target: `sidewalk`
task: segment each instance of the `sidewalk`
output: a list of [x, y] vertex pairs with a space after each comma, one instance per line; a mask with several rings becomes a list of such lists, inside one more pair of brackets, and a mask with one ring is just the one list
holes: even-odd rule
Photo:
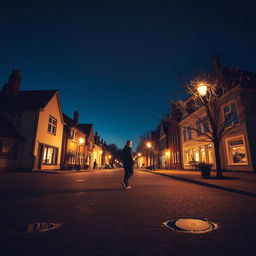
[[256, 174], [247, 172], [223, 172], [224, 179], [215, 179], [216, 172], [211, 172], [211, 177], [207, 179], [201, 177], [200, 172], [196, 171], [172, 170], [153, 170], [155, 171], [147, 170], [142, 170], [144, 171], [156, 174], [170, 177], [175, 179], [193, 183], [197, 184], [227, 191], [241, 194], [253, 197], [256, 197]]

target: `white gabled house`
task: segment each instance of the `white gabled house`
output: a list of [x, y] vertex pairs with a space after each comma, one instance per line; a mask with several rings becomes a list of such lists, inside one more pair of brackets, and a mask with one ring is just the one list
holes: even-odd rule
[[[13, 70], [12, 74], [9, 77], [8, 83], [3, 87], [0, 96], [0, 111], [4, 116], [12, 125], [17, 132], [24, 140], [20, 143], [17, 150], [16, 163], [12, 168], [28, 170], [39, 170], [60, 169], [60, 159], [62, 142], [63, 126], [63, 119], [59, 96], [57, 90], [37, 90], [19, 91], [21, 79], [19, 70]], [[9, 166], [0, 166], [3, 170]]]

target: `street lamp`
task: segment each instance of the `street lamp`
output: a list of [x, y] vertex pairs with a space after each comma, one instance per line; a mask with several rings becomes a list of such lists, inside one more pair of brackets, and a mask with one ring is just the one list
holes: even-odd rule
[[202, 82], [198, 83], [198, 84], [196, 88], [200, 96], [203, 97], [207, 95], [208, 86], [207, 85], [205, 82]]
[[84, 143], [85, 139], [81, 137], [77, 140], [79, 141], [78, 150], [78, 155], [77, 159], [78, 161], [77, 165], [77, 169], [80, 169], [80, 146]]
[[[147, 142], [146, 145], [147, 149], [148, 147], [147, 154], [147, 166], [146, 166], [148, 169], [148, 161], [150, 149], [152, 148], [152, 143], [151, 142]], [[150, 156], [150, 167], [151, 165], [151, 154]]]
[[149, 141], [146, 145], [149, 150], [152, 146], [152, 143], [150, 142]]

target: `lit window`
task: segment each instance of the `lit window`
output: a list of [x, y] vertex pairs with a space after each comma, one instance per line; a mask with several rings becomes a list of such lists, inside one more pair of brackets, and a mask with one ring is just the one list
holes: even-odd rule
[[0, 158], [17, 158], [18, 148], [18, 143], [2, 140], [0, 140]]
[[243, 165], [248, 163], [246, 149], [244, 143], [243, 137], [239, 137], [239, 138], [228, 140], [228, 151], [230, 164], [235, 165]]
[[228, 127], [238, 124], [239, 122], [238, 116], [236, 108], [235, 102], [234, 102], [227, 104], [223, 109], [224, 113], [225, 123], [226, 123], [226, 127]]
[[57, 163], [58, 149], [54, 147], [50, 146], [44, 146], [43, 157], [43, 164], [46, 164], [53, 165]]
[[48, 128], [48, 132], [55, 135], [56, 134], [57, 124], [57, 120], [51, 116], [49, 116]]
[[76, 140], [76, 133], [74, 129], [71, 129], [71, 135], [70, 136], [72, 140]]

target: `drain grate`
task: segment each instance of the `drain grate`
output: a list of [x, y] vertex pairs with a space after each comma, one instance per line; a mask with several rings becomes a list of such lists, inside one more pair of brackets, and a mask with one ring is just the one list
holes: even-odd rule
[[62, 225], [62, 223], [55, 223], [41, 222], [43, 223], [40, 223], [24, 224], [17, 227], [15, 227], [13, 231], [17, 233], [36, 233], [49, 231], [51, 230], [60, 228]]
[[180, 218], [172, 220], [163, 223], [164, 225], [173, 230], [182, 232], [191, 233], [205, 233], [213, 230], [217, 228], [217, 224], [211, 222], [206, 219], [190, 218]]

